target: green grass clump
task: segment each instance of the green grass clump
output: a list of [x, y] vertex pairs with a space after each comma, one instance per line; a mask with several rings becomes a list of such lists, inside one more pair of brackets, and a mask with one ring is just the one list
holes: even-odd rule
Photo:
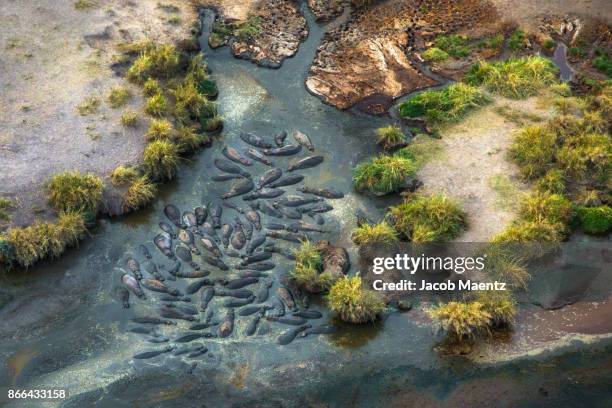
[[557, 82], [558, 70], [554, 64], [549, 60], [543, 57], [537, 56], [532, 56], [528, 57], [514, 58], [503, 61], [490, 62], [482, 61], [472, 66], [465, 76], [465, 80], [468, 84], [476, 86], [483, 85], [489, 91], [509, 98], [520, 99], [536, 95], [544, 88]]
[[610, 177], [610, 171], [612, 167], [612, 141], [609, 134], [595, 133], [584, 133], [573, 136], [565, 137], [563, 145], [558, 151], [556, 155], [559, 165], [565, 174], [578, 180], [583, 180], [604, 181]]
[[526, 43], [527, 37], [525, 32], [517, 28], [511, 35], [508, 41], [508, 48], [514, 51], [518, 51], [526, 48]]
[[174, 128], [171, 122], [165, 119], [154, 119], [151, 123], [145, 135], [146, 141], [165, 140], [169, 140], [173, 139], [174, 135]]
[[462, 302], [452, 301], [445, 304], [440, 305], [428, 311], [428, 315], [435, 321], [436, 321], [452, 340], [460, 342], [466, 339], [472, 339], [483, 333], [488, 333], [492, 317], [490, 313], [486, 311], [484, 305], [478, 301], [470, 302]]
[[131, 167], [127, 167], [120, 165], [112, 171], [110, 176], [112, 184], [116, 186], [123, 185], [131, 182], [138, 178], [139, 174], [135, 168]]
[[144, 95], [150, 97], [158, 94], [162, 94], [162, 89], [158, 81], [152, 78], [149, 78], [144, 82], [143, 87], [143, 91]]
[[416, 168], [413, 162], [406, 158], [396, 155], [392, 156], [386, 155], [381, 155], [358, 165], [354, 170], [353, 177], [357, 190], [367, 190], [374, 193], [381, 194], [386, 194], [400, 190], [405, 184], [407, 178], [415, 175]]
[[568, 83], [564, 82], [560, 82], [552, 85], [549, 88], [553, 93], [563, 97], [570, 97], [572, 93], [571, 88]]
[[482, 291], [477, 293], [476, 300], [478, 302], [482, 305], [482, 310], [491, 315], [489, 325], [494, 328], [508, 327], [514, 323], [517, 312], [516, 307], [516, 303], [509, 291]]
[[558, 226], [545, 221], [540, 222], [524, 221], [517, 221], [495, 236], [492, 241], [495, 243], [519, 243], [542, 242], [560, 242], [564, 237]]
[[203, 124], [204, 129], [208, 132], [213, 132], [219, 130], [223, 125], [223, 120], [222, 116], [218, 115], [214, 115], [213, 117], [207, 118], [202, 118]]
[[422, 53], [422, 56], [426, 61], [435, 62], [433, 63], [445, 61], [451, 56], [448, 53], [441, 49], [437, 47], [431, 47]]
[[399, 108], [400, 115], [404, 117], [413, 118], [425, 116], [427, 120], [433, 123], [446, 122], [453, 122], [463, 117], [470, 111], [484, 105], [489, 102], [489, 98], [477, 88], [461, 83], [457, 83], [440, 90], [425, 91], [402, 103]]
[[466, 226], [466, 216], [464, 212], [457, 203], [441, 195], [434, 195], [432, 196], [419, 196], [411, 200], [390, 208], [390, 212], [395, 221], [395, 229], [413, 241], [418, 243], [427, 242], [442, 242], [450, 240], [456, 237], [463, 231]]
[[175, 137], [175, 142], [177, 145], [181, 154], [191, 153], [195, 151], [200, 148], [207, 138], [197, 133], [193, 127], [184, 126], [178, 128]]
[[593, 59], [592, 63], [595, 68], [609, 77], [612, 77], [612, 59], [607, 52], [600, 52], [598, 56]]
[[78, 105], [76, 109], [80, 115], [84, 116], [97, 113], [100, 107], [101, 102], [99, 97], [95, 96], [90, 96]]
[[557, 147], [557, 138], [556, 134], [543, 125], [535, 125], [521, 129], [516, 135], [509, 152], [510, 157], [520, 166], [521, 173], [525, 178], [530, 179], [536, 178], [545, 174], [553, 161]]
[[551, 51], [554, 49], [555, 45], [556, 44], [554, 40], [550, 38], [547, 38], [542, 44], [543, 48], [544, 48]]
[[365, 223], [355, 229], [352, 234], [352, 239], [354, 243], [360, 246], [375, 243], [393, 243], [399, 240], [397, 233], [393, 227], [392, 227], [384, 221], [377, 224], [369, 224]]
[[176, 174], [178, 168], [179, 156], [179, 151], [177, 146], [170, 141], [162, 140], [157, 140], [148, 145], [145, 150], [143, 160], [143, 164], [148, 174], [155, 180], [172, 179]]
[[612, 208], [607, 205], [595, 207], [578, 206], [576, 210], [577, 217], [585, 233], [592, 235], [605, 235], [612, 231]]
[[208, 101], [206, 97], [198, 91], [197, 87], [193, 81], [185, 81], [172, 92], [175, 99], [174, 116], [180, 121], [184, 123], [188, 122], [192, 120], [197, 120], [199, 116], [204, 114], [207, 109]]
[[146, 176], [142, 176], [133, 181], [123, 196], [123, 204], [126, 211], [134, 210], [145, 206], [151, 202], [155, 197], [157, 190], [157, 186], [149, 181]]
[[327, 298], [328, 305], [332, 312], [339, 316], [345, 322], [357, 324], [375, 321], [378, 315], [385, 310], [385, 304], [378, 293], [372, 290], [363, 288], [361, 279], [358, 275], [354, 277], [345, 277], [338, 280], [330, 289]]
[[550, 169], [544, 176], [537, 180], [536, 186], [539, 192], [546, 192], [556, 194], [564, 194], [566, 190], [566, 184], [565, 177], [562, 171], [558, 169]]
[[127, 77], [131, 82], [142, 83], [150, 77], [157, 78], [167, 78], [173, 76], [177, 71], [182, 61], [182, 57], [180, 53], [174, 45], [166, 44], [159, 44], [149, 43], [142, 47], [142, 51], [128, 70]]
[[303, 241], [298, 249], [294, 251], [295, 259], [295, 266], [290, 275], [293, 281], [299, 286], [312, 293], [320, 293], [328, 290], [334, 282], [333, 276], [326, 272], [322, 273], [322, 258], [320, 253], [317, 249], [316, 245], [309, 241]]
[[94, 8], [98, 6], [98, 4], [96, 0], [76, 0], [74, 3], [74, 8], [81, 11], [90, 9]]
[[79, 211], [86, 213], [95, 214], [102, 199], [103, 187], [103, 181], [92, 173], [82, 174], [78, 171], [66, 171], [52, 177], [47, 187], [49, 201], [55, 209], [62, 212]]
[[478, 46], [479, 48], [488, 49], [499, 49], [503, 46], [504, 42], [505, 39], [503, 34], [499, 33], [492, 37], [484, 39], [478, 42]]
[[159, 93], [152, 96], [147, 99], [145, 105], [145, 111], [148, 115], [159, 117], [163, 116], [167, 113], [168, 107], [168, 103], [166, 98], [163, 94]]
[[136, 127], [138, 123], [138, 113], [135, 111], [131, 110], [127, 110], [122, 113], [120, 120], [122, 126], [127, 127]]
[[547, 222], [553, 225], [557, 224], [563, 226], [569, 222], [573, 215], [572, 203], [566, 198], [560, 194], [542, 193], [537, 192], [525, 197], [521, 203], [519, 211], [521, 218], [526, 221], [539, 222]]
[[241, 41], [246, 42], [252, 40], [262, 32], [261, 26], [262, 22], [260, 17], [254, 16], [250, 16], [246, 21], [238, 26], [232, 33]]
[[400, 127], [391, 125], [377, 129], [377, 143], [381, 145], [386, 149], [390, 149], [406, 142], [406, 138], [402, 131]]
[[4, 240], [11, 250], [11, 259], [8, 261], [13, 261], [22, 266], [27, 268], [38, 261], [47, 257], [56, 257], [63, 253], [67, 247], [74, 246], [86, 231], [85, 220], [80, 212], [61, 212], [55, 224], [38, 221], [26, 228], [14, 228], [8, 230]]
[[132, 96], [131, 92], [127, 88], [120, 86], [116, 86], [118, 87], [113, 87], [109, 93], [108, 98], [108, 103], [112, 108], [116, 108], [124, 106]]
[[12, 200], [8, 199], [9, 198], [0, 197], [0, 221], [5, 221], [10, 219], [9, 211], [14, 208], [14, 204]]
[[191, 58], [185, 79], [187, 82], [191, 81], [194, 83], [199, 85], [205, 81], [214, 82], [209, 80], [208, 69], [206, 62], [205, 62], [202, 54], [198, 53]]
[[435, 40], [435, 46], [455, 58], [460, 58], [468, 56], [470, 52], [470, 48], [468, 44], [469, 37], [465, 36], [453, 34], [454, 35], [442, 36], [438, 36]]
[[507, 282], [510, 287], [525, 289], [530, 276], [526, 266], [525, 258], [527, 254], [523, 250], [523, 245], [517, 249], [517, 244], [513, 243], [508, 244], [504, 243], [493, 243], [488, 246], [486, 250], [487, 259], [486, 262], [486, 271], [492, 278], [500, 281]]

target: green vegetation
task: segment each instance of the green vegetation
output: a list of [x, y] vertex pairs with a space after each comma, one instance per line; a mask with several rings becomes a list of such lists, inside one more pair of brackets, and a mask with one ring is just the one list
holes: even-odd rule
[[9, 211], [14, 208], [14, 204], [12, 200], [8, 199], [9, 198], [0, 197], [0, 221], [6, 221], [10, 219], [10, 216]]
[[123, 196], [123, 202], [125, 210], [134, 210], [145, 206], [153, 200], [157, 191], [156, 185], [150, 182], [146, 176], [142, 176], [133, 181]]
[[380, 194], [386, 194], [397, 191], [405, 185], [407, 178], [413, 176], [416, 170], [414, 163], [410, 160], [399, 155], [381, 155], [358, 165], [354, 170], [353, 179], [358, 190], [367, 190], [373, 193]]
[[108, 103], [112, 108], [116, 108], [124, 106], [132, 96], [131, 92], [125, 87], [120, 86], [116, 86], [111, 89], [108, 96]]
[[571, 88], [567, 82], [559, 82], [561, 83], [552, 84], [549, 88], [551, 92], [558, 95], [563, 97], [567, 97], [571, 96], [572, 93]]
[[525, 32], [517, 28], [511, 35], [508, 41], [508, 46], [510, 50], [517, 51], [522, 50], [526, 48], [528, 41], [527, 36]]
[[95, 214], [102, 199], [102, 195], [104, 186], [102, 180], [98, 177], [90, 173], [82, 174], [78, 171], [67, 171], [53, 176], [47, 186], [49, 202], [56, 210], [62, 212], [79, 211], [84, 213]]
[[158, 94], [162, 94], [162, 89], [158, 81], [152, 78], [149, 78], [144, 82], [143, 87], [143, 92], [145, 96], [151, 97]]
[[490, 62], [482, 61], [472, 66], [465, 76], [465, 80], [468, 84], [476, 86], [482, 85], [491, 92], [510, 98], [518, 99], [536, 95], [545, 87], [553, 84], [557, 82], [558, 70], [552, 62], [544, 57], [536, 56], [513, 58], [503, 61]]
[[482, 310], [491, 315], [489, 325], [492, 329], [511, 326], [514, 323], [516, 315], [516, 302], [508, 291], [482, 291], [477, 294], [476, 300], [482, 305]]
[[291, 272], [291, 278], [297, 285], [312, 293], [319, 293], [328, 290], [334, 282], [333, 277], [328, 272], [321, 273], [322, 265], [322, 260], [321, 255], [317, 249], [316, 245], [309, 241], [303, 241], [298, 249], [294, 250], [294, 254], [296, 259], [294, 268]]
[[435, 195], [433, 196], [418, 196], [410, 200], [390, 208], [390, 212], [395, 222], [395, 229], [402, 234], [409, 238], [414, 242], [420, 243], [427, 242], [442, 242], [450, 240], [458, 236], [466, 226], [466, 215], [457, 203], [441, 195]]
[[262, 22], [260, 17], [256, 16], [249, 16], [247, 20], [236, 28], [233, 33], [240, 41], [245, 42], [250, 41], [261, 33], [261, 26]]
[[505, 38], [503, 34], [499, 33], [492, 37], [484, 39], [478, 42], [478, 47], [480, 48], [493, 49], [501, 49], [504, 43]]
[[150, 42], [142, 45], [142, 50], [140, 54], [129, 69], [127, 75], [128, 80], [138, 83], [142, 83], [150, 78], [168, 78], [176, 74], [181, 62], [181, 55], [174, 45], [166, 44], [157, 44]]
[[147, 172], [153, 179], [157, 180], [172, 179], [176, 174], [178, 168], [179, 156], [178, 147], [170, 141], [162, 140], [157, 140], [148, 145], [145, 150], [143, 160], [143, 164]]
[[61, 212], [55, 224], [38, 221], [29, 227], [9, 229], [4, 237], [0, 238], [0, 242], [2, 246], [2, 258], [4, 263], [10, 267], [14, 263], [27, 268], [39, 260], [49, 257], [57, 257], [67, 248], [76, 244], [86, 231], [85, 221], [80, 212]]
[[547, 50], [551, 51], [554, 49], [555, 45], [556, 44], [554, 40], [550, 38], [545, 39], [542, 44], [543, 48], [547, 49]]
[[399, 145], [406, 143], [406, 138], [402, 131], [400, 127], [391, 125], [382, 127], [377, 130], [377, 143], [383, 146], [384, 149], [391, 149]]
[[173, 126], [171, 122], [165, 119], [154, 119], [151, 123], [145, 135], [146, 141], [165, 140], [171, 140], [174, 134], [174, 130]]
[[422, 53], [422, 56], [424, 60], [436, 63], [437, 62], [442, 62], [447, 60], [450, 56], [448, 53], [437, 47], [431, 47]]
[[378, 293], [372, 290], [363, 288], [361, 279], [358, 275], [354, 277], [344, 277], [338, 280], [330, 289], [327, 298], [328, 307], [345, 322], [358, 324], [375, 321], [378, 315], [385, 310], [385, 304]]
[[123, 185], [132, 182], [138, 178], [139, 174], [135, 168], [131, 167], [126, 167], [121, 165], [114, 169], [110, 176], [112, 184], [116, 186]]
[[99, 109], [101, 102], [99, 97], [95, 96], [90, 96], [78, 105], [76, 109], [80, 115], [84, 116], [97, 113]]
[[457, 83], [440, 90], [435, 90], [425, 91], [402, 103], [399, 107], [399, 112], [401, 116], [409, 118], [415, 118], [425, 116], [429, 122], [433, 123], [450, 122], [456, 121], [463, 117], [470, 111], [480, 107], [489, 102], [489, 98], [477, 88], [461, 83]]
[[445, 52], [449, 55], [455, 58], [460, 58], [468, 56], [470, 52], [470, 48], [468, 44], [469, 37], [464, 36], [453, 34], [454, 35], [442, 36], [438, 36], [435, 40], [435, 46]]
[[398, 235], [394, 228], [385, 222], [383, 221], [377, 224], [369, 224], [365, 223], [355, 229], [352, 234], [352, 239], [354, 243], [360, 246], [375, 243], [391, 243], [399, 241]]
[[216, 111], [216, 109], [212, 116], [207, 106], [209, 102], [207, 98], [199, 92], [193, 80], [191, 81], [186, 81], [172, 91], [175, 101], [174, 114], [178, 121], [183, 123], [187, 123], [192, 120], [197, 120], [202, 115], [208, 117], [213, 116]]
[[138, 124], [138, 113], [135, 111], [131, 110], [127, 110], [122, 113], [122, 115], [120, 121], [123, 127], [136, 127]]
[[544, 176], [537, 180], [536, 186], [539, 192], [548, 192], [556, 194], [564, 194], [566, 190], [566, 184], [564, 175], [562, 171], [558, 169], [550, 169]]
[[592, 235], [606, 235], [612, 231], [612, 208], [606, 204], [601, 206], [595, 207], [578, 206], [576, 209], [577, 217], [585, 233]]
[[517, 134], [509, 151], [510, 156], [520, 167], [521, 172], [524, 177], [528, 179], [533, 179], [541, 176], [545, 174], [553, 161], [556, 149], [557, 140], [556, 135], [543, 125], [536, 125], [521, 129]]
[[507, 120], [518, 125], [523, 126], [537, 122], [541, 122], [542, 118], [536, 114], [517, 109], [512, 108], [507, 105], [499, 105], [494, 108], [495, 112]]
[[193, 127], [181, 126], [177, 131], [175, 135], [175, 141], [181, 154], [188, 154], [193, 152], [200, 148], [203, 143], [207, 140], [207, 137], [197, 133]]
[[596, 50], [597, 56], [593, 59], [592, 63], [595, 68], [609, 77], [612, 77], [612, 59], [606, 51]]
[[510, 209], [514, 207], [520, 194], [520, 191], [517, 186], [509, 177], [504, 174], [495, 174], [488, 180], [491, 187], [497, 194], [496, 205], [502, 208]]
[[182, 20], [179, 14], [174, 14], [170, 16], [169, 16], [167, 20], [168, 23], [174, 25], [178, 25], [180, 24]]
[[222, 127], [223, 123], [223, 118], [219, 115], [214, 115], [213, 117], [205, 119], [203, 125], [206, 131], [211, 132], [217, 131], [218, 130]]
[[453, 341], [461, 342], [466, 339], [473, 339], [478, 335], [489, 332], [489, 327], [492, 317], [490, 313], [486, 311], [483, 304], [479, 302], [462, 302], [452, 301], [436, 307], [428, 311], [428, 315], [435, 320]]
[[418, 134], [411, 140], [409, 145], [399, 150], [396, 154], [411, 160], [414, 161], [417, 168], [421, 168], [426, 163], [435, 158], [441, 158], [444, 153], [442, 150], [441, 144], [435, 139], [424, 134]]
[[90, 9], [94, 8], [98, 6], [98, 2], [95, 0], [76, 0], [74, 3], [74, 8], [77, 10], [81, 10], [81, 11]]
[[150, 115], [159, 117], [163, 116], [167, 113], [168, 107], [168, 103], [166, 98], [162, 93], [156, 94], [150, 97], [146, 101], [145, 108], [145, 112]]
[[510, 288], [518, 288], [525, 289], [530, 277], [530, 275], [526, 267], [525, 259], [527, 254], [524, 250], [524, 245], [519, 244], [495, 243], [489, 245], [486, 250], [487, 259], [486, 264], [488, 273], [492, 279], [500, 281], [507, 282]]

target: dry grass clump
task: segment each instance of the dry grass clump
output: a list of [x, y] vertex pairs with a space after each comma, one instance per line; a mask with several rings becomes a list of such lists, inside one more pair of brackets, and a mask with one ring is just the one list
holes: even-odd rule
[[369, 224], [365, 223], [355, 229], [352, 234], [352, 239], [355, 244], [360, 246], [375, 243], [393, 243], [399, 241], [398, 235], [394, 228], [385, 222], [383, 221], [377, 224]]
[[293, 281], [299, 286], [312, 293], [320, 293], [329, 289], [334, 282], [333, 277], [328, 273], [322, 273], [322, 259], [321, 255], [317, 249], [316, 245], [309, 241], [303, 241], [298, 249], [294, 251], [295, 259], [295, 266], [290, 275]]
[[153, 119], [145, 135], [146, 141], [167, 140], [171, 140], [174, 136], [174, 128], [171, 122], [165, 119]]
[[156, 44], [151, 42], [143, 46], [140, 54], [129, 69], [127, 75], [128, 79], [133, 82], [142, 83], [149, 78], [168, 78], [176, 74], [180, 66], [182, 59], [181, 55], [174, 45], [166, 44]]
[[166, 98], [161, 92], [150, 97], [146, 100], [145, 107], [145, 112], [150, 115], [160, 117], [166, 115], [168, 108], [168, 102]]
[[200, 148], [207, 140], [206, 136], [197, 133], [193, 127], [186, 126], [182, 126], [177, 129], [175, 136], [175, 141], [181, 154], [188, 154], [193, 152]]
[[178, 147], [171, 142], [164, 140], [156, 140], [147, 146], [144, 153], [143, 164], [148, 174], [155, 180], [173, 179], [178, 169], [179, 157]]
[[120, 86], [116, 86], [111, 89], [108, 96], [108, 103], [112, 108], [116, 108], [124, 106], [129, 100], [132, 96], [131, 92], [126, 87]]
[[157, 190], [157, 186], [149, 181], [147, 176], [142, 176], [133, 181], [123, 196], [123, 203], [126, 211], [135, 210], [143, 207], [152, 202], [155, 197]]
[[5, 221], [10, 219], [9, 211], [15, 206], [14, 202], [8, 198], [0, 197], [0, 221]]
[[79, 104], [76, 109], [80, 115], [84, 116], [97, 113], [101, 105], [101, 101], [99, 97], [95, 96], [88, 97]]
[[327, 296], [327, 303], [332, 312], [339, 316], [341, 320], [350, 323], [358, 324], [375, 321], [380, 313], [385, 310], [385, 303], [377, 292], [363, 287], [360, 276], [350, 277], [345, 276], [332, 285]]
[[47, 187], [49, 201], [56, 210], [63, 212], [78, 211], [93, 214], [97, 213], [98, 206], [101, 201], [104, 186], [102, 180], [98, 177], [90, 173], [82, 174], [78, 171], [66, 171], [52, 177]]
[[131, 182], [138, 178], [139, 174], [135, 168], [131, 167], [126, 167], [121, 165], [114, 169], [110, 176], [112, 184], [116, 186], [123, 185]]
[[453, 301], [440, 305], [428, 311], [428, 315], [439, 324], [439, 325], [447, 334], [452, 339], [458, 342], [468, 339], [473, 339], [480, 334], [489, 332], [489, 327], [492, 317], [490, 313], [486, 311], [483, 304], [479, 302], [462, 302]]
[[143, 87], [143, 91], [144, 95], [150, 97], [155, 95], [160, 94], [163, 92], [161, 87], [159, 81], [156, 80], [152, 78], [149, 78], [144, 82]]
[[397, 231], [409, 238], [414, 242], [441, 242], [448, 241], [458, 236], [465, 228], [467, 223], [465, 213], [456, 202], [442, 195], [435, 195], [431, 196], [417, 196], [396, 206], [390, 208], [390, 212], [395, 222], [394, 226]]
[[122, 115], [120, 121], [123, 127], [136, 127], [138, 124], [138, 113], [135, 111], [131, 110], [127, 110], [122, 113]]

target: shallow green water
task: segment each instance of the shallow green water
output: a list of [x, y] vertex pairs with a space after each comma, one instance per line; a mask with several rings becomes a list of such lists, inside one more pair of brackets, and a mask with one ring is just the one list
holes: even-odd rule
[[[494, 391], [514, 393], [506, 397], [520, 406], [574, 406], [589, 400], [594, 407], [609, 398], [610, 370], [610, 350], [605, 344], [582, 351], [580, 343], [569, 347], [567, 352], [499, 365], [477, 366], [461, 358], [440, 358], [432, 349], [436, 339], [429, 327], [417, 325], [404, 315], [392, 314], [377, 326], [354, 328], [343, 326], [338, 335], [299, 339], [287, 346], [276, 345], [275, 338], [286, 329], [271, 325], [270, 335], [248, 337], [242, 335], [246, 322], [239, 321], [232, 338], [205, 340], [211, 354], [197, 361], [164, 355], [151, 360], [135, 361], [130, 357], [141, 350], [163, 347], [144, 343], [141, 335], [126, 333], [129, 317], [150, 312], [152, 302], [132, 299], [132, 307], [126, 311], [111, 295], [118, 282], [125, 257], [146, 241], [157, 262], [168, 264], [151, 243], [166, 203], [173, 203], [184, 211], [219, 197], [229, 185], [209, 181], [210, 174], [219, 173], [211, 164], [224, 145], [243, 146], [238, 132], [248, 131], [268, 137], [280, 130], [299, 130], [309, 135], [325, 160], [322, 165], [304, 172], [307, 185], [330, 186], [348, 193], [345, 199], [331, 202], [336, 209], [326, 215], [327, 240], [347, 246], [356, 208], [364, 208], [374, 219], [382, 214], [390, 199], [369, 199], [352, 193], [351, 169], [357, 162], [375, 153], [374, 130], [389, 120], [333, 109], [305, 91], [304, 78], [324, 32], [307, 12], [310, 34], [294, 58], [286, 60], [280, 70], [269, 70], [232, 58], [227, 49], [211, 50], [204, 44], [207, 60], [220, 89], [219, 106], [226, 123], [222, 138], [182, 167], [177, 181], [167, 186], [157, 204], [151, 209], [119, 219], [103, 220], [91, 238], [59, 260], [42, 265], [24, 277], [13, 277], [3, 282], [3, 293], [11, 299], [0, 311], [0, 362], [0, 388], [67, 388], [72, 398], [49, 406], [83, 407], [164, 406], [172, 407], [273, 406], [305, 407], [324, 403], [334, 406], [386, 406], [397, 397], [398, 406], [427, 405], [467, 406], [479, 396], [493, 406], [504, 399]], [[274, 273], [282, 275], [290, 264], [280, 261]], [[161, 329], [170, 336], [186, 325]], [[578, 376], [589, 388], [580, 387], [573, 379]], [[315, 299], [313, 308], [326, 311]], [[351, 251], [353, 266], [357, 263], [355, 251]], [[9, 406], [37, 406], [13, 403]]]

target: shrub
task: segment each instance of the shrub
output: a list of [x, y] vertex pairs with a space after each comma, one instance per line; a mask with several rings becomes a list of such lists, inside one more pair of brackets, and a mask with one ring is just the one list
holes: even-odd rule
[[103, 183], [100, 178], [92, 174], [82, 174], [78, 171], [68, 171], [53, 176], [47, 187], [49, 199], [49, 201], [54, 208], [61, 212], [78, 211], [95, 214], [102, 199], [103, 187]]
[[488, 91], [507, 97], [518, 99], [535, 95], [546, 86], [551, 85], [557, 82], [558, 70], [552, 62], [544, 57], [536, 56], [529, 56], [531, 57], [511, 58], [505, 61], [488, 62], [482, 61], [472, 66], [465, 76], [465, 80], [468, 84], [476, 86], [483, 84]]
[[143, 92], [146, 96], [150, 97], [158, 94], [162, 94], [162, 89], [158, 81], [152, 78], [148, 78], [144, 83], [143, 88]]
[[458, 58], [465, 57], [470, 54], [470, 49], [468, 45], [467, 46], [468, 37], [454, 34], [453, 35], [443, 36], [439, 36], [435, 39], [435, 43], [436, 47], [444, 51], [453, 57]]
[[607, 205], [602, 205], [604, 206], [592, 207], [578, 206], [576, 211], [577, 213], [578, 219], [585, 233], [592, 235], [604, 235], [612, 231], [612, 208]]
[[174, 129], [172, 123], [167, 120], [163, 119], [154, 119], [151, 123], [145, 135], [146, 141], [165, 140], [171, 140], [174, 136]]
[[77, 110], [80, 115], [84, 116], [97, 113], [99, 109], [101, 102], [99, 97], [95, 96], [91, 96], [87, 98], [77, 106]]
[[136, 169], [132, 167], [126, 167], [121, 165], [114, 169], [110, 176], [112, 184], [118, 186], [116, 185], [121, 185], [129, 183], [135, 180], [139, 175]]
[[369, 224], [365, 223], [355, 229], [352, 234], [352, 239], [354, 243], [361, 246], [373, 243], [390, 243], [397, 242], [398, 240], [397, 232], [390, 225], [383, 221], [377, 224]]
[[477, 293], [476, 301], [482, 305], [482, 310], [489, 314], [491, 318], [490, 324], [491, 328], [507, 327], [514, 323], [517, 311], [516, 308], [516, 302], [508, 291], [482, 291]]
[[410, 160], [399, 156], [381, 155], [366, 162], [360, 164], [355, 168], [353, 177], [357, 190], [368, 190], [374, 193], [385, 194], [400, 190], [405, 184], [406, 178], [414, 175], [416, 170], [414, 163]]
[[534, 125], [520, 130], [517, 134], [509, 151], [509, 155], [520, 166], [522, 175], [528, 179], [536, 178], [545, 174], [553, 161], [556, 148], [557, 138], [555, 134], [542, 125]]
[[137, 209], [143, 207], [151, 202], [155, 197], [157, 190], [156, 185], [150, 182], [145, 175], [134, 180], [127, 190], [123, 197], [124, 208], [128, 211]]
[[432, 196], [419, 196], [389, 209], [395, 221], [395, 229], [406, 236], [411, 238], [412, 242], [428, 242], [447, 241], [457, 237], [466, 225], [466, 215], [457, 203], [441, 195], [436, 195]]
[[422, 53], [422, 56], [426, 61], [430, 61], [435, 63], [437, 62], [441, 62], [446, 60], [450, 57], [448, 53], [439, 48], [435, 47], [431, 47]]
[[168, 105], [167, 100], [163, 94], [156, 94], [146, 99], [145, 110], [146, 113], [152, 116], [163, 116], [167, 113]]
[[376, 320], [377, 316], [385, 310], [385, 304], [376, 291], [362, 288], [362, 279], [358, 276], [353, 277], [344, 277], [338, 280], [330, 289], [327, 298], [327, 302], [332, 312], [338, 315], [342, 321], [352, 323], [363, 323]]
[[123, 112], [123, 113], [120, 120], [122, 125], [126, 127], [136, 127], [138, 123], [138, 116], [137, 112], [131, 110], [127, 110]]
[[382, 127], [377, 130], [377, 143], [383, 146], [383, 148], [388, 149], [395, 147], [406, 142], [406, 138], [402, 131], [400, 127], [391, 125]]
[[484, 332], [489, 332], [489, 327], [492, 318], [491, 314], [484, 309], [484, 305], [479, 302], [460, 302], [452, 301], [436, 307], [428, 311], [428, 315], [437, 322], [440, 326], [453, 340], [462, 341], [466, 338], [471, 339]]
[[537, 182], [537, 189], [541, 192], [546, 192], [556, 194], [563, 194], [566, 189], [565, 182], [565, 178], [562, 171], [558, 169], [551, 169], [541, 178]]
[[178, 147], [174, 144], [165, 140], [157, 140], [148, 145], [145, 150], [143, 160], [143, 164], [148, 174], [155, 180], [172, 179], [176, 174], [178, 167], [179, 156]]
[[400, 115], [404, 117], [414, 118], [424, 116], [431, 122], [450, 122], [458, 120], [470, 111], [486, 104], [489, 100], [481, 91], [474, 87], [461, 83], [457, 83], [440, 90], [435, 90], [425, 91], [402, 103], [399, 108]]
[[296, 259], [294, 268], [290, 276], [297, 285], [312, 293], [319, 293], [328, 290], [334, 282], [333, 276], [326, 272], [321, 274], [322, 262], [321, 255], [314, 244], [309, 241], [303, 241], [298, 249], [294, 250], [294, 254]]
[[112, 88], [108, 96], [108, 100], [110, 107], [117, 108], [125, 105], [132, 96], [131, 92], [126, 88], [121, 86], [117, 86]]

